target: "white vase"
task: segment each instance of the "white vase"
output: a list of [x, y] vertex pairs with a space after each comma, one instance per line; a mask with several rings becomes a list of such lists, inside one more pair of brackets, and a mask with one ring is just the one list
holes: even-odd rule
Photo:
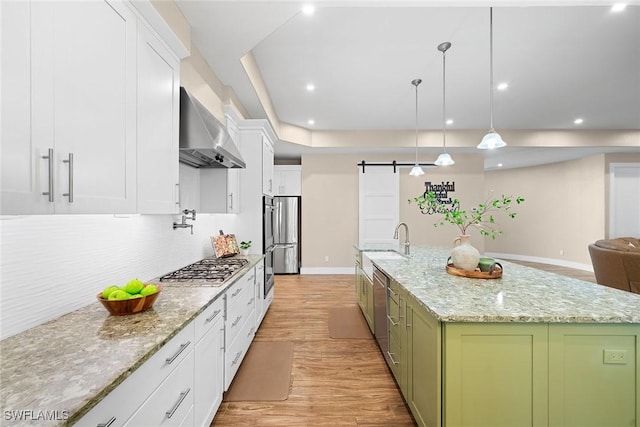
[[240, 252], [242, 256], [247, 256], [249, 253], [250, 249], [240, 249]]
[[470, 244], [470, 235], [462, 235], [455, 239], [454, 240], [454, 247], [451, 252], [451, 259], [454, 267], [473, 272], [478, 265], [480, 255], [478, 250]]

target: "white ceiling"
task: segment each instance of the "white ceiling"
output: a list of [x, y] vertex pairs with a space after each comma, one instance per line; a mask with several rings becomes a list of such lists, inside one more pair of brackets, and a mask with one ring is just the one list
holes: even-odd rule
[[[223, 84], [230, 86], [253, 118], [266, 118], [266, 114], [240, 62], [240, 58], [249, 52], [253, 53], [280, 121], [309, 129], [332, 130], [355, 129], [415, 129], [415, 88], [410, 83], [415, 77], [424, 80], [419, 87], [419, 129], [442, 129], [442, 55], [437, 49], [438, 44], [447, 40], [453, 44], [446, 54], [446, 117], [454, 120], [450, 130], [488, 129], [490, 118], [489, 1], [316, 1], [316, 12], [311, 16], [303, 15], [300, 1], [202, 1], [178, 0], [177, 4], [192, 26], [192, 39]], [[609, 2], [529, 1], [493, 2], [494, 83], [508, 82], [507, 91], [494, 91], [494, 125], [496, 129], [640, 129], [640, 2], [635, 1], [619, 14], [611, 12]], [[279, 142], [276, 146], [276, 157], [295, 157], [307, 148]], [[507, 147], [500, 156], [536, 158], [545, 156], [532, 154], [536, 149], [514, 149]], [[570, 149], [559, 157], [579, 157], [599, 150], [593, 147], [588, 150]], [[599, 152], [620, 151], [617, 147], [603, 146]], [[313, 83], [316, 88], [312, 94], [305, 90], [306, 83]], [[578, 126], [572, 122], [583, 117], [584, 123]], [[306, 124], [313, 117], [315, 125]]]

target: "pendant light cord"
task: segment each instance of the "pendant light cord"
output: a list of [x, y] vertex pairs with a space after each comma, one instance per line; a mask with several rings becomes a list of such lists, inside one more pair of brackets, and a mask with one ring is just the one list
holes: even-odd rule
[[420, 79], [415, 79], [410, 82], [415, 86], [415, 163], [418, 164], [418, 85], [423, 81]]
[[493, 20], [492, 7], [490, 7], [490, 131], [494, 133], [493, 120]]
[[445, 86], [445, 67], [446, 49], [442, 51], [443, 55], [443, 108], [442, 112], [443, 134], [443, 150], [446, 154], [446, 110], [445, 105], [446, 107]]

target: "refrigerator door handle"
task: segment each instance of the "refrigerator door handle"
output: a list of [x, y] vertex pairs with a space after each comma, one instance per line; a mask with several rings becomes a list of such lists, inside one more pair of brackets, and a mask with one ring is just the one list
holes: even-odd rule
[[274, 247], [276, 249], [290, 249], [295, 248], [296, 244], [275, 244]]

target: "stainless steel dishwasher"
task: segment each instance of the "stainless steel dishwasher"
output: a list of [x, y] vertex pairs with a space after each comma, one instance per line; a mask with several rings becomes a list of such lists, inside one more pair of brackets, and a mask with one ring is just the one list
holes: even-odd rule
[[380, 270], [374, 266], [373, 270], [374, 312], [375, 338], [388, 365], [392, 363], [389, 356], [389, 334], [387, 318], [388, 313], [387, 304], [387, 291], [389, 283], [389, 278]]

